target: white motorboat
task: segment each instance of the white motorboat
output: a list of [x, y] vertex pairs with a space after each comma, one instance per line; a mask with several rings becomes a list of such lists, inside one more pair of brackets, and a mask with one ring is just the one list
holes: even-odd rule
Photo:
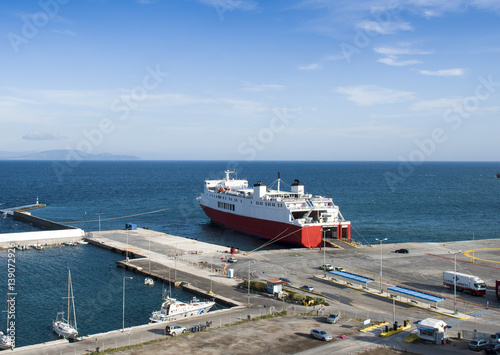
[[52, 323], [53, 329], [55, 333], [62, 337], [69, 339], [73, 339], [77, 338], [78, 334], [76, 318], [76, 312], [74, 304], [73, 287], [72, 288], [71, 275], [69, 268], [68, 271], [68, 296], [66, 297], [68, 301], [67, 310], [67, 319], [64, 318], [64, 312], [58, 312], [56, 319]]
[[[146, 277], [144, 281], [144, 284], [148, 286], [153, 286], [154, 284], [154, 280], [150, 277]], [[151, 273], [151, 244], [149, 240], [149, 250], [148, 261], [149, 263], [148, 272]]]
[[162, 305], [161, 310], [152, 312], [152, 314], [149, 319], [152, 322], [160, 322], [169, 321], [181, 318], [185, 318], [206, 313], [211, 309], [215, 302], [211, 301], [200, 301], [194, 297], [193, 297], [192, 301], [188, 303], [176, 300], [175, 298], [168, 297], [164, 297]]

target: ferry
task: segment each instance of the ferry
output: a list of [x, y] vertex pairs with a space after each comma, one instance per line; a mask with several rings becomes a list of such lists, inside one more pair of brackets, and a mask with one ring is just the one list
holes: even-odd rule
[[205, 180], [205, 186], [203, 194], [198, 198], [198, 202], [205, 213], [214, 223], [239, 232], [267, 239], [271, 242], [278, 242], [303, 247], [318, 247], [324, 245], [324, 240], [333, 239], [351, 240], [351, 222], [344, 219], [338, 206], [329, 198], [305, 193], [304, 184], [298, 180], [294, 181], [290, 187], [290, 191], [281, 191], [281, 180], [278, 172], [278, 179], [272, 186], [277, 185], [275, 189], [269, 188], [259, 180], [252, 188], [248, 188], [248, 180], [239, 180], [235, 178], [236, 171], [226, 170], [224, 179], [218, 180]]

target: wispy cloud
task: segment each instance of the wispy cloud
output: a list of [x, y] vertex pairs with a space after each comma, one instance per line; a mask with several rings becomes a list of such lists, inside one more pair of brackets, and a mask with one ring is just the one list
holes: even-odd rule
[[391, 66], [404, 66], [418, 64], [422, 63], [422, 61], [414, 59], [399, 60], [401, 56], [420, 55], [426, 55], [431, 54], [434, 52], [411, 48], [408, 43], [402, 43], [398, 46], [394, 47], [378, 47], [374, 48], [374, 51], [385, 56], [386, 57], [380, 59], [376, 61]]
[[401, 61], [397, 60], [397, 58], [388, 57], [386, 58], [382, 58], [376, 61], [387, 65], [394, 66], [404, 66], [418, 64], [422, 63], [421, 61], [417, 60], [405, 60]]
[[55, 33], [66, 35], [72, 36], [76, 36], [76, 33], [72, 31], [67, 29], [65, 30], [58, 30], [52, 29], [51, 31]]
[[439, 112], [450, 107], [454, 107], [461, 102], [464, 98], [442, 98], [434, 100], [425, 100], [417, 102], [411, 105], [410, 108], [413, 111], [435, 111]]
[[413, 100], [415, 96], [413, 92], [395, 90], [373, 85], [365, 85], [361, 86], [339, 87], [335, 90], [339, 93], [347, 95], [348, 99], [360, 106], [368, 106], [378, 104], [382, 104], [395, 103]]
[[48, 132], [30, 131], [30, 132], [23, 136], [22, 138], [26, 140], [60, 140], [66, 138], [55, 132]]
[[420, 70], [420, 74], [432, 76], [461, 76], [465, 75], [465, 69], [461, 68], [452, 68], [454, 69], [449, 69], [433, 71], [425, 70]]
[[249, 84], [247, 83], [242, 90], [247, 91], [252, 91], [256, 92], [265, 91], [272, 91], [281, 90], [285, 88], [286, 87], [282, 85], [272, 84], [262, 84], [258, 85], [254, 84]]
[[307, 70], [305, 71], [312, 70], [316, 70], [321, 68], [322, 66], [320, 64], [316, 63], [313, 64], [301, 66], [300, 65], [299, 70]]
[[418, 49], [411, 48], [409, 43], [401, 43], [396, 47], [378, 47], [374, 48], [374, 52], [388, 56], [413, 55], [426, 55], [434, 53], [433, 51], [429, 51]]
[[223, 11], [236, 10], [253, 10], [257, 8], [256, 2], [249, 0], [198, 0], [202, 3]]
[[367, 32], [382, 34], [394, 34], [401, 31], [409, 31], [414, 29], [408, 22], [383, 22], [367, 20], [361, 22], [356, 25], [356, 27]]

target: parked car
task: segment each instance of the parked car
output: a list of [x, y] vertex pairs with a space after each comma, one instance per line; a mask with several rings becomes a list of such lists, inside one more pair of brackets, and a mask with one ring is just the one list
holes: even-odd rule
[[330, 271], [334, 269], [334, 267], [330, 264], [324, 264], [318, 267], [320, 268], [318, 269]]
[[409, 253], [409, 250], [405, 248], [400, 249], [396, 250], [395, 249], [395, 253], [402, 253], [406, 254]]
[[229, 263], [236, 263], [237, 261], [237, 259], [233, 257], [230, 257], [228, 260]]
[[488, 343], [484, 348], [485, 353], [488, 354], [498, 354], [500, 351], [500, 343]]
[[490, 335], [490, 342], [500, 342], [500, 332], [497, 332], [497, 333]]
[[285, 282], [289, 285], [292, 285], [292, 283], [289, 279], [285, 278], [280, 278], [281, 281]]
[[326, 320], [327, 323], [331, 323], [332, 324], [337, 323], [340, 318], [340, 314], [338, 313], [333, 313], [329, 315]]
[[484, 349], [489, 343], [489, 342], [483, 339], [474, 339], [470, 341], [468, 345], [469, 350], [480, 351]]
[[299, 287], [304, 290], [306, 290], [311, 292], [315, 289], [314, 288], [313, 286], [306, 285]]
[[167, 325], [165, 329], [165, 334], [175, 336], [179, 334], [185, 333], [188, 330], [184, 327], [179, 325], [172, 324], [174, 325]]
[[315, 328], [317, 329], [312, 329], [310, 332], [310, 336], [324, 341], [329, 341], [333, 339], [332, 335], [328, 334], [328, 333], [321, 329]]
[[345, 272], [345, 269], [342, 267], [334, 267], [333, 270], [336, 271]]

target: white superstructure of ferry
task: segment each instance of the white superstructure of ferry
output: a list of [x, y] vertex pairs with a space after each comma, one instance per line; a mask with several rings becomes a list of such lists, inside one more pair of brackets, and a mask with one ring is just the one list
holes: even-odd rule
[[198, 198], [200, 205], [208, 217], [214, 222], [227, 228], [247, 234], [284, 243], [308, 247], [316, 247], [321, 246], [324, 238], [334, 238], [350, 240], [351, 232], [351, 223], [343, 218], [338, 206], [334, 204], [333, 199], [304, 193], [304, 184], [297, 180], [292, 183], [290, 191], [281, 190], [281, 180], [278, 173], [276, 190], [259, 181], [250, 189], [247, 180], [234, 179], [235, 171], [226, 170], [224, 179], [218, 180], [205, 180], [205, 188], [203, 194]]

